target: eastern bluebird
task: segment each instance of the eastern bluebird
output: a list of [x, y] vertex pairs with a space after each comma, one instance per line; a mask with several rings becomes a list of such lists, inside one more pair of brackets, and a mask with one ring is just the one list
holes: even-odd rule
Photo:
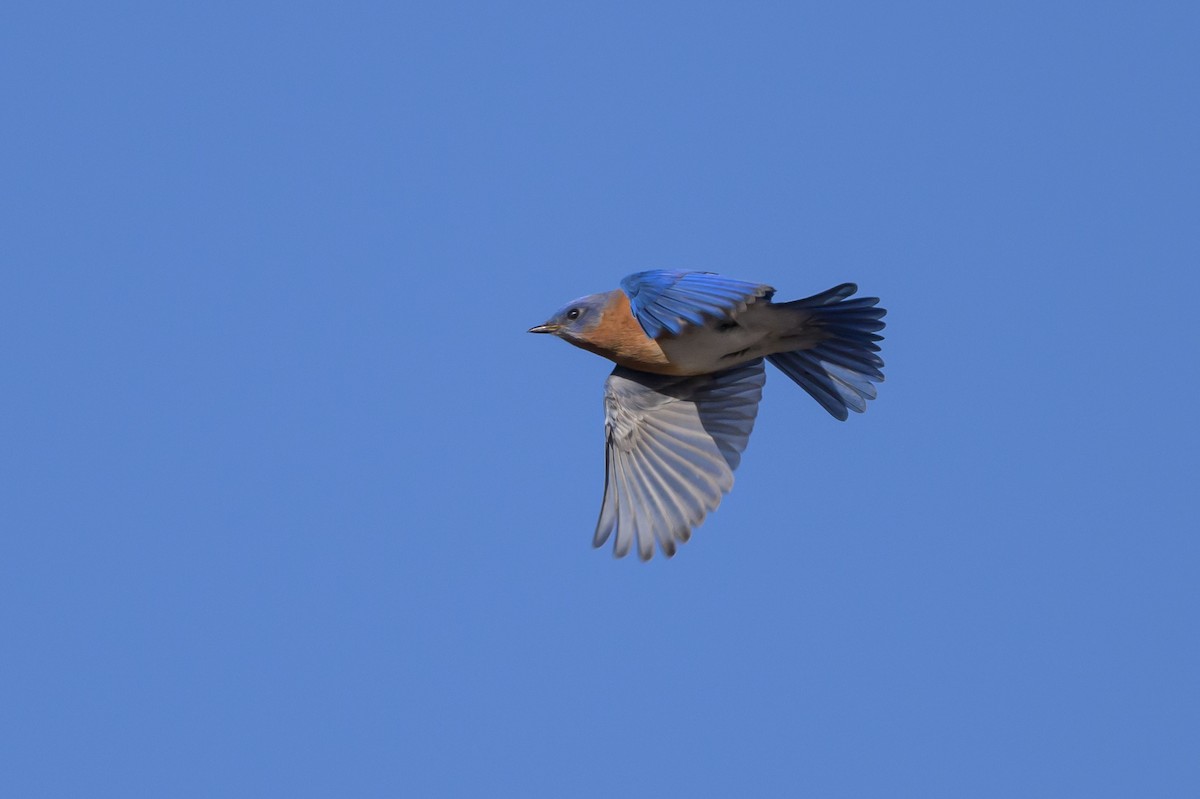
[[615, 533], [614, 556], [625, 557], [635, 540], [640, 558], [651, 559], [655, 540], [669, 558], [729, 490], [754, 423], [765, 380], [764, 357], [805, 390], [838, 420], [846, 420], [849, 409], [861, 413], [876, 395], [874, 383], [884, 380], [878, 344], [886, 312], [874, 297], [851, 298], [858, 286], [848, 282], [806, 299], [773, 304], [774, 287], [702, 272], [656, 270], [632, 274], [621, 280], [621, 288], [576, 299], [529, 333], [549, 333], [617, 363], [606, 383], [606, 486], [593, 544], [599, 548]]

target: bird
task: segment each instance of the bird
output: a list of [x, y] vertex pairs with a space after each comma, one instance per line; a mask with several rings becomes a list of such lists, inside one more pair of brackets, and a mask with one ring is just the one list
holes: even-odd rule
[[857, 284], [844, 283], [804, 299], [776, 303], [772, 286], [701, 271], [647, 270], [623, 277], [620, 288], [575, 299], [527, 332], [552, 335], [616, 363], [605, 384], [605, 489], [592, 544], [599, 549], [612, 537], [614, 557], [625, 557], [635, 545], [640, 560], [651, 560], [657, 546], [669, 559], [733, 487], [733, 476], [752, 431], [765, 382], [764, 359], [797, 384], [838, 420], [846, 420], [850, 411], [862, 413], [877, 394], [875, 383], [884, 381], [879, 342], [886, 312], [876, 297], [855, 297]]

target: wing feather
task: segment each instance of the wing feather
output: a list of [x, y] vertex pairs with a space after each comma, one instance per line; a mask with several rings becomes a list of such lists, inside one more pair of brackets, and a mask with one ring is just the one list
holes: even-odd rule
[[593, 541], [599, 547], [613, 537], [613, 553], [620, 558], [636, 548], [641, 559], [648, 560], [657, 546], [668, 558], [675, 553], [677, 544], [688, 541], [693, 530], [733, 486], [733, 475], [752, 430], [766, 374], [761, 359], [719, 373], [683, 378], [649, 374], [617, 366], [606, 383], [606, 481], [603, 501]]
[[633, 314], [647, 335], [652, 339], [664, 334], [677, 335], [689, 326], [703, 325], [706, 317], [718, 319], [734, 316], [760, 297], [770, 297], [775, 290], [767, 285], [738, 280], [707, 272], [660, 270], [652, 270], [629, 275], [621, 281], [621, 287], [629, 298]]

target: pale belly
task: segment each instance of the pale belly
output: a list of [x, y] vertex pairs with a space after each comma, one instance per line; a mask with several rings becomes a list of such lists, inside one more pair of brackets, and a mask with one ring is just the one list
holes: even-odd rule
[[709, 320], [704, 327], [692, 328], [678, 337], [661, 337], [657, 342], [677, 374], [704, 374], [729, 368], [770, 354], [812, 346], [816, 342], [805, 335], [802, 320], [794, 313], [769, 304], [753, 304], [737, 317], [732, 325], [727, 322]]

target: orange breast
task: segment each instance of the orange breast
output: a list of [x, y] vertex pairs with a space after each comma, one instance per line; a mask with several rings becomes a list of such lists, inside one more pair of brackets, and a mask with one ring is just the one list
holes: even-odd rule
[[680, 374], [672, 365], [657, 342], [647, 336], [633, 315], [628, 298], [623, 291], [618, 289], [613, 291], [599, 323], [589, 331], [587, 338], [573, 341], [577, 345], [628, 368], [655, 373], [671, 375]]

